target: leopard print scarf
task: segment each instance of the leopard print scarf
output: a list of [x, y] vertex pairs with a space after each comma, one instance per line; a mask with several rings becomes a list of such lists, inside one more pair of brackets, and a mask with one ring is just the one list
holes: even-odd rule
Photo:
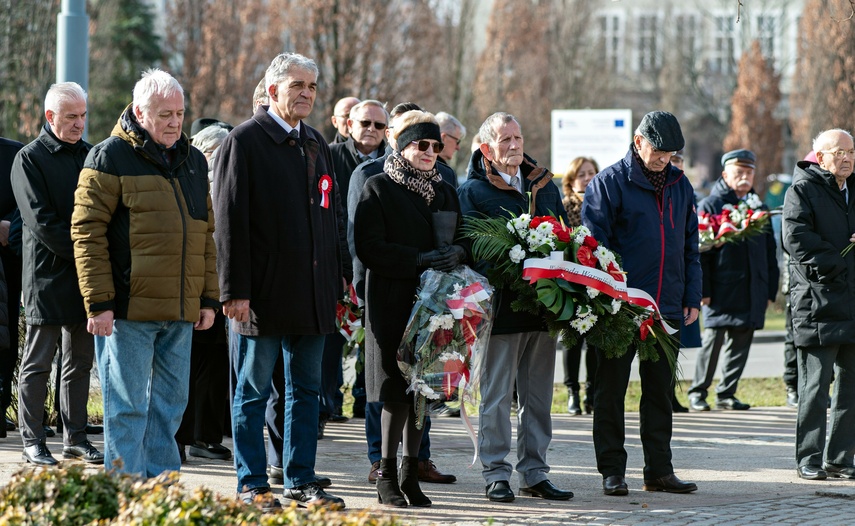
[[432, 204], [435, 194], [435, 190], [434, 185], [441, 183], [442, 178], [435, 167], [428, 171], [422, 171], [415, 168], [397, 151], [393, 151], [386, 159], [384, 165], [384, 170], [393, 181], [418, 194], [424, 198], [428, 205]]

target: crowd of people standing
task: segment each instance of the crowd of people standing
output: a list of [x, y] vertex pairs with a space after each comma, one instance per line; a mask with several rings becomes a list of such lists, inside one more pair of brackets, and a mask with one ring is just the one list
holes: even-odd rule
[[[467, 130], [448, 112], [431, 113], [408, 101], [388, 111], [381, 101], [348, 97], [338, 102], [331, 119], [337, 133], [330, 143], [308, 123], [318, 89], [318, 68], [311, 58], [288, 52], [274, 57], [253, 97], [253, 116], [233, 127], [214, 119], [197, 119], [189, 137], [183, 131], [186, 98], [178, 80], [159, 68], [144, 72], [109, 138], [93, 146], [82, 139], [88, 105], [86, 92], [73, 81], [53, 85], [45, 96], [45, 127], [30, 145], [0, 140], [0, 168], [10, 174], [2, 181], [0, 239], [6, 276], [0, 284], [0, 349], [0, 407], [9, 407], [20, 292], [28, 325], [17, 392], [24, 460], [39, 466], [59, 463], [46, 446], [45, 405], [52, 362], [60, 354], [59, 415], [63, 430], [63, 456], [148, 478], [180, 468], [186, 454], [235, 462], [237, 497], [271, 512], [282, 507], [270, 484], [283, 484], [282, 498], [302, 505], [346, 505], [328, 490], [333, 481], [315, 472], [316, 449], [327, 422], [342, 421], [342, 338], [336, 327], [336, 305], [351, 285], [365, 310], [365, 372], [354, 384], [354, 416], [365, 418], [368, 482], [376, 484], [378, 503], [394, 507], [432, 505], [421, 483], [455, 483], [430, 460], [430, 417], [421, 428], [396, 357], [423, 270], [448, 271], [462, 264], [487, 272], [459, 231], [465, 218], [555, 214], [565, 225], [585, 225], [602, 245], [620, 254], [629, 285], [653, 296], [664, 319], [674, 327], [693, 328], [704, 310], [703, 344], [689, 396], [691, 411], [708, 411], [707, 394], [721, 351], [725, 358], [715, 406], [731, 411], [750, 408], [734, 396], [755, 330], [763, 327], [766, 304], [775, 298], [779, 276], [772, 233], [699, 253], [697, 210], [715, 213], [752, 197], [756, 155], [742, 148], [722, 156], [722, 176], [700, 205], [678, 159], [686, 143], [675, 115], [655, 110], [642, 117], [624, 158], [601, 170], [591, 157], [572, 161], [560, 192], [550, 172], [525, 153], [523, 128], [515, 115], [496, 111], [480, 125], [463, 184], [450, 164]], [[839, 254], [855, 238], [848, 187], [855, 157], [851, 134], [829, 130], [815, 140], [816, 162], [800, 162], [784, 207], [783, 245], [790, 257], [791, 316], [798, 361], [797, 469], [801, 478], [855, 477], [848, 378], [853, 314], [849, 312], [855, 256]], [[571, 500], [573, 492], [552, 484], [546, 455], [552, 436], [551, 406], [557, 343], [540, 317], [513, 309], [514, 291], [500, 287], [481, 373], [478, 448], [487, 500], [513, 502], [512, 475], [516, 470], [520, 495], [551, 500]], [[605, 495], [627, 496], [624, 400], [635, 349], [616, 359], [587, 346], [585, 398], [580, 395], [581, 342], [564, 355], [570, 414], [594, 413], [593, 444]], [[677, 477], [670, 456], [675, 380], [667, 359], [640, 362], [643, 391], [640, 410], [645, 490], [687, 494], [699, 488]], [[104, 404], [104, 452], [92, 445], [86, 407], [92, 363], [97, 364]], [[832, 373], [836, 374], [830, 439], [825, 445], [825, 410]], [[16, 216], [20, 238], [20, 264], [6, 254]], [[513, 404], [517, 404], [516, 464], [511, 463]], [[233, 439], [233, 452], [221, 444], [227, 432]], [[438, 243], [441, 227], [453, 242]], [[435, 415], [454, 411], [439, 403]]]

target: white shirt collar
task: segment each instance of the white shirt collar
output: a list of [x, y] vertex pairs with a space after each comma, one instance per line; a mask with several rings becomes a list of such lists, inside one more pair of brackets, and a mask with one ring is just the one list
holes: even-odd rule
[[[511, 175], [505, 173], [497, 170], [496, 171], [509, 186], [515, 186], [511, 182]], [[523, 190], [519, 186], [522, 182], [521, 172], [517, 166], [517, 171], [515, 175], [518, 179], [519, 183], [516, 188], [521, 194]]]
[[292, 129], [296, 129], [299, 134], [300, 130], [301, 121], [298, 121], [296, 128], [291, 126], [273, 111], [271, 106], [267, 111], [270, 116], [289, 134]]

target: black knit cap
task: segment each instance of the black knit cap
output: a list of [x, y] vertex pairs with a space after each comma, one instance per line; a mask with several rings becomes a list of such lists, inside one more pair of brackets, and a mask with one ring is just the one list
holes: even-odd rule
[[396, 138], [397, 150], [401, 152], [410, 142], [428, 139], [432, 139], [442, 144], [442, 138], [438, 124], [431, 122], [421, 122], [408, 125]]
[[644, 116], [638, 128], [639, 133], [656, 149], [662, 151], [671, 152], [678, 151], [684, 148], [685, 143], [680, 126], [675, 116], [669, 112], [661, 111], [653, 111]]

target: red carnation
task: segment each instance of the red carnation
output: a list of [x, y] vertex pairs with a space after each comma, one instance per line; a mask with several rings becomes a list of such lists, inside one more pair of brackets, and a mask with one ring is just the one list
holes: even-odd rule
[[594, 237], [590, 236], [585, 236], [584, 240], [583, 241], [583, 245], [590, 248], [592, 250], [597, 248], [598, 247], [598, 243], [596, 239]]
[[584, 245], [579, 247], [576, 254], [577, 259], [580, 264], [593, 268], [596, 268], [597, 261], [593, 254], [592, 250], [587, 246]]
[[447, 345], [453, 341], [453, 331], [448, 329], [440, 329], [434, 332], [433, 340], [435, 344], [439, 347], [443, 347]]

